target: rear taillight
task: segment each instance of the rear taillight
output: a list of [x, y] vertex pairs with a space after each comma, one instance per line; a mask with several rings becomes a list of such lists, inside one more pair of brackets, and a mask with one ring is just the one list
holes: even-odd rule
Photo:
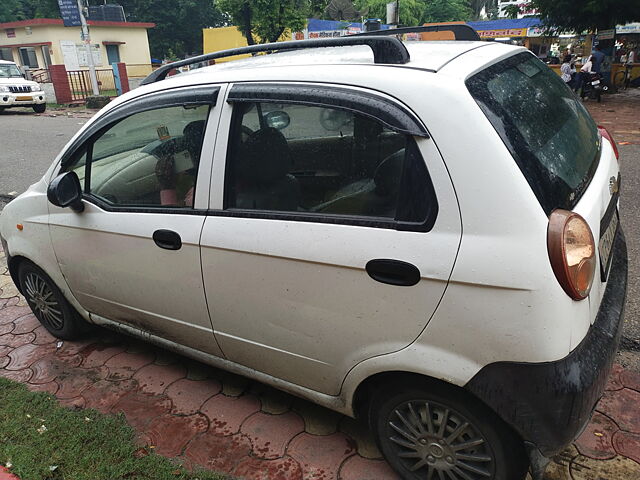
[[550, 260], [553, 270], [558, 281], [567, 294], [574, 300], [582, 300], [588, 296], [592, 285], [596, 268], [595, 247], [594, 239], [590, 228], [586, 221], [578, 214], [564, 210], [554, 210], [549, 219], [548, 236], [547, 241]]
[[613, 148], [616, 158], [617, 159], [619, 159], [619, 153], [616, 142], [614, 140], [612, 136], [605, 127], [601, 126], [597, 126], [598, 130], [602, 136], [603, 137], [607, 139], [611, 144]]

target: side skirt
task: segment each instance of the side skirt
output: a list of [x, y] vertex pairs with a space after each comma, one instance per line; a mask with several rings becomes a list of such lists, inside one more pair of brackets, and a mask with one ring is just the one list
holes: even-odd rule
[[171, 341], [137, 328], [105, 318], [91, 312], [90, 317], [95, 324], [154, 344], [203, 363], [236, 374], [256, 380], [291, 394], [311, 401], [317, 404], [345, 415], [353, 417], [353, 410], [342, 397], [323, 394], [307, 388], [294, 384], [216, 356]]

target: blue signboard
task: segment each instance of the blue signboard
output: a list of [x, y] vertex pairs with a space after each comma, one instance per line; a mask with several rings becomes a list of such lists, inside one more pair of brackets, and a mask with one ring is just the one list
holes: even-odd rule
[[79, 9], [77, 0], [58, 0], [61, 15], [65, 27], [70, 27], [81, 26], [81, 21]]

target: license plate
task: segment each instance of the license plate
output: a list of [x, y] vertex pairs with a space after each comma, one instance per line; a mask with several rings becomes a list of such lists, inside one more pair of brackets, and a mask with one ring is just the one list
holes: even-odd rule
[[20, 101], [32, 101], [32, 97], [30, 96], [19, 96], [15, 98], [17, 99], [15, 100]]
[[595, 80], [597, 81], [593, 81], [592, 84], [593, 85], [598, 85], [600, 84], [600, 80]]
[[598, 247], [600, 258], [601, 271], [602, 281], [606, 280], [611, 260], [611, 255], [613, 244], [619, 223], [619, 218], [617, 208], [612, 216], [608, 226], [604, 230], [601, 235]]

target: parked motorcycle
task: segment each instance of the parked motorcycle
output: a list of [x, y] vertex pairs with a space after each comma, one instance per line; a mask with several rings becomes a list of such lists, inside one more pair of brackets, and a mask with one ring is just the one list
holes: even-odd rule
[[602, 93], [607, 91], [608, 87], [603, 81], [602, 77], [600, 73], [592, 72], [586, 72], [586, 78], [583, 78], [581, 94], [582, 99], [588, 98], [597, 100], [597, 102], [601, 103], [601, 97]]

